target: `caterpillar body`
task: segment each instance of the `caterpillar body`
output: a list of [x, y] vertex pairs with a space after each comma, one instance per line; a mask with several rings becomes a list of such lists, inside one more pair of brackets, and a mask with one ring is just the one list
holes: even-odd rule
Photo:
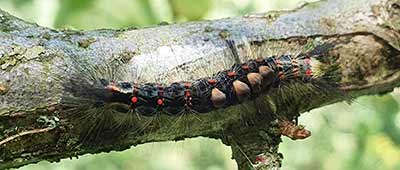
[[280, 56], [274, 56], [252, 60], [246, 63], [233, 65], [229, 70], [222, 71], [208, 78], [199, 79], [192, 82], [176, 82], [166, 86], [166, 85], [150, 83], [141, 85], [130, 82], [110, 82], [106, 87], [111, 95], [103, 99], [104, 101], [124, 104], [129, 106], [132, 111], [141, 115], [148, 116], [152, 116], [158, 113], [170, 115], [180, 115], [185, 112], [206, 113], [216, 109], [232, 106], [241, 102], [255, 97], [263, 91], [267, 91], [271, 88], [278, 86], [280, 81], [287, 79], [300, 79], [306, 82], [310, 80], [312, 75], [311, 64], [311, 58], [307, 56], [297, 56], [284, 55]]
[[72, 58], [72, 72], [68, 74], [67, 81], [63, 80], [65, 89], [69, 94], [62, 99], [62, 104], [80, 119], [84, 120], [81, 137], [83, 141], [103, 140], [101, 136], [105, 134], [110, 134], [114, 137], [118, 137], [127, 130], [144, 130], [145, 126], [135, 127], [136, 116], [142, 116], [150, 118], [162, 115], [174, 117], [194, 114], [195, 115], [206, 114], [220, 109], [242, 104], [248, 101], [255, 100], [261, 95], [267, 95], [275, 89], [281, 89], [289, 82], [313, 83], [324, 79], [326, 77], [313, 73], [319, 63], [318, 59], [332, 46], [324, 44], [307, 51], [290, 54], [290, 53], [265, 56], [261, 53], [252, 51], [248, 60], [243, 62], [239, 61], [240, 53], [234, 41], [226, 40], [226, 44], [234, 64], [222, 70], [205, 77], [201, 77], [191, 81], [174, 81], [170, 83], [129, 81], [121, 77], [126, 71], [123, 66], [126, 61], [116, 60], [106, 62], [102, 61], [97, 65], [85, 62], [83, 58]]

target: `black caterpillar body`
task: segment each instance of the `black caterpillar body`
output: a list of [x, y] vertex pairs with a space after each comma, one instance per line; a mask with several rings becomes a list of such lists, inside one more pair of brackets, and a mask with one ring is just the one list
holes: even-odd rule
[[[72, 72], [68, 73], [69, 78], [61, 80], [67, 93], [61, 102], [70, 112], [73, 117], [78, 117], [78, 126], [83, 126], [80, 137], [83, 142], [95, 143], [102, 142], [107, 139], [119, 138], [124, 133], [131, 130], [143, 130], [147, 125], [137, 126], [135, 121], [142, 121], [130, 116], [143, 116], [151, 118], [161, 114], [172, 116], [179, 116], [192, 113], [199, 114], [209, 113], [218, 109], [225, 108], [258, 98], [262, 94], [268, 94], [271, 90], [283, 88], [286, 82], [296, 81], [304, 83], [320, 81], [322, 77], [314, 76], [313, 69], [313, 61], [317, 62], [316, 58], [325, 55], [321, 50], [325, 51], [331, 46], [317, 46], [312, 51], [296, 54], [287, 54], [276, 56], [260, 56], [256, 59], [251, 59], [243, 63], [234, 64], [228, 69], [215, 73], [209, 77], [205, 77], [192, 81], [180, 81], [169, 84], [148, 83], [142, 84], [136, 82], [126, 81], [120, 77], [121, 73], [121, 63], [107, 63], [103, 65], [98, 65], [91, 63], [85, 63], [81, 58], [73, 58], [72, 65]], [[232, 54], [238, 56], [235, 45], [230, 45]]]
[[[224, 108], [241, 103], [243, 101], [257, 97], [262, 91], [266, 92], [272, 87], [278, 87], [281, 81], [295, 79], [299, 79], [306, 82], [311, 80], [312, 76], [310, 61], [310, 57], [306, 56], [297, 56], [283, 55], [278, 57], [274, 56], [270, 57], [251, 60], [246, 63], [233, 65], [231, 69], [220, 72], [208, 78], [199, 79], [192, 82], [176, 82], [169, 85], [156, 84], [152, 83], [144, 84], [136, 84], [132, 82], [111, 82], [103, 88], [110, 90], [111, 95], [106, 96], [101, 100], [105, 102], [118, 103], [129, 105], [133, 112], [146, 116], [152, 116], [159, 113], [170, 115], [179, 115], [189, 111], [197, 113], [207, 113], [219, 108]], [[253, 81], [258, 78], [247, 76], [251, 73], [256, 77], [261, 77], [261, 80]], [[235, 87], [235, 81], [240, 83], [242, 87]], [[260, 71], [264, 67], [268, 70]], [[214, 98], [219, 96], [219, 100]]]

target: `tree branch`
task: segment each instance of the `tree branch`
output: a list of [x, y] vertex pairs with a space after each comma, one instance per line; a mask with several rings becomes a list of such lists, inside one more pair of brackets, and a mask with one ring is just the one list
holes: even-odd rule
[[[175, 81], [185, 76], [199, 78], [198, 72], [203, 68], [209, 68], [213, 72], [221, 71], [207, 63], [216, 60], [229, 63], [229, 59], [224, 50], [225, 39], [235, 40], [239, 46], [249, 41], [256, 41], [266, 45], [281, 44], [285, 48], [302, 46], [306, 43], [332, 42], [336, 44], [328, 53], [326, 59], [340, 65], [340, 86], [347, 96], [336, 94], [324, 91], [286, 92], [286, 99], [292, 103], [289, 107], [283, 103], [276, 102], [276, 114], [284, 117], [291, 118], [303, 112], [332, 103], [363, 95], [387, 93], [400, 85], [400, 0], [361, 0], [357, 1], [337, 0], [328, 0], [308, 4], [292, 11], [279, 11], [211, 21], [192, 22], [139, 29], [79, 31], [49, 29], [19, 19], [1, 10], [0, 13], [0, 169], [13, 168], [43, 160], [54, 161], [82, 154], [124, 150], [133, 145], [157, 141], [178, 140], [189, 137], [204, 136], [222, 139], [225, 144], [232, 146], [234, 156], [241, 170], [257, 164], [257, 169], [273, 169], [279, 167], [282, 158], [278, 151], [280, 140], [279, 122], [269, 116], [257, 114], [255, 104], [251, 102], [197, 116], [188, 116], [178, 122], [175, 117], [161, 116], [147, 128], [138, 134], [134, 129], [116, 142], [90, 147], [82, 145], [79, 140], [79, 123], [69, 117], [67, 112], [59, 109], [60, 100], [65, 93], [62, 83], [52, 78], [59, 76], [61, 67], [65, 67], [64, 59], [76, 56], [85, 56], [93, 59], [93, 64], [97, 59], [120, 58], [128, 60], [132, 67], [149, 67], [148, 71], [144, 72], [145, 81], [151, 82], [154, 74], [165, 74], [168, 80]], [[182, 73], [172, 73], [171, 68], [178, 67], [179, 60], [194, 68]], [[261, 101], [271, 97], [274, 102], [283, 94], [274, 91], [271, 95], [260, 96]], [[160, 59], [176, 62], [165, 62], [162, 68], [159, 63]], [[263, 113], [272, 112], [267, 109]], [[165, 53], [166, 49], [173, 52]]]

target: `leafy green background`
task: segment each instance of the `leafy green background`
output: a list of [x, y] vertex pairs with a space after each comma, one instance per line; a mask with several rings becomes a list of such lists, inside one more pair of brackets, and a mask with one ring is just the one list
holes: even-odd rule
[[[396, 89], [393, 93], [381, 96], [375, 96], [361, 97], [350, 104], [340, 103], [317, 109], [303, 115], [300, 119], [313, 133], [312, 137], [302, 141], [292, 141], [285, 138], [280, 148], [284, 156], [283, 169], [288, 170], [296, 169], [309, 170], [321, 169], [332, 170], [353, 169], [374, 170], [378, 169], [391, 170], [400, 169], [400, 115], [399, 110], [400, 90]], [[251, 12], [259, 12], [278, 9], [291, 9], [299, 5], [299, 0], [220, 0], [216, 1], [208, 0], [0, 0], [0, 7], [22, 18], [48, 27], [80, 29], [138, 27], [153, 25], [165, 21], [172, 23], [194, 20], [211, 19], [241, 15]], [[178, 142], [164, 142], [141, 145], [126, 151], [81, 156], [79, 160], [75, 158], [63, 160], [59, 163], [42, 162], [20, 168], [20, 170], [98, 170], [211, 170], [236, 169], [235, 162], [230, 159], [231, 155], [230, 148], [223, 145], [220, 141], [206, 138], [197, 138]]]

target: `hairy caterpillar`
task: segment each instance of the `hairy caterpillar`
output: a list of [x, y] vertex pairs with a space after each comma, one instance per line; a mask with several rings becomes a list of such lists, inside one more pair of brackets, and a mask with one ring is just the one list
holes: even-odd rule
[[[241, 104], [248, 101], [256, 100], [261, 95], [267, 95], [272, 91], [278, 91], [286, 87], [293, 82], [298, 82], [312, 84], [327, 84], [325, 78], [332, 78], [325, 72], [319, 72], [321, 68], [318, 58], [324, 55], [331, 46], [330, 44], [324, 44], [307, 49], [296, 49], [292, 52], [283, 52], [272, 54], [266, 54], [269, 48], [258, 44], [263, 44], [263, 42], [245, 40], [245, 50], [241, 50], [235, 40], [225, 40], [222, 47], [224, 55], [228, 55], [230, 60], [222, 64], [217, 72], [208, 71], [208, 68], [195, 68], [197, 72], [206, 72], [195, 77], [189, 77], [178, 81], [164, 72], [157, 73], [154, 77], [147, 77], [143, 79], [147, 68], [142, 69], [126, 67], [133, 64], [123, 59], [115, 58], [93, 62], [86, 61], [86, 57], [72, 57], [68, 63], [71, 69], [67, 70], [69, 76], [63, 80], [64, 86], [68, 94], [63, 98], [62, 103], [67, 111], [71, 111], [73, 116], [77, 117], [82, 127], [81, 137], [83, 142], [96, 143], [120, 137], [127, 131], [136, 131], [140, 133], [149, 126], [157, 117], [162, 115], [181, 118], [186, 116], [207, 114], [211, 112]], [[186, 62], [175, 67], [173, 71], [167, 72], [186, 72], [190, 68]], [[217, 59], [214, 62], [224, 62]]]

